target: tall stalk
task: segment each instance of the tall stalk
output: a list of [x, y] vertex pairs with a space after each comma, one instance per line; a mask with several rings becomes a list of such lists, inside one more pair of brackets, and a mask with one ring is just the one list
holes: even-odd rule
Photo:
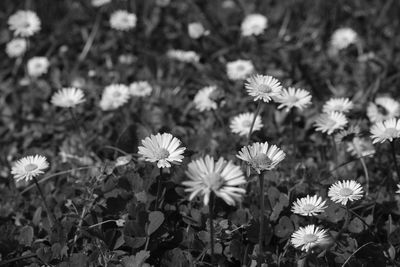
[[160, 172], [158, 177], [156, 178], [157, 180], [157, 190], [155, 204], [154, 210], [158, 210], [159, 206], [159, 200], [161, 192], [161, 186], [162, 172], [162, 168], [159, 168]]
[[253, 128], [257, 117], [260, 111], [261, 107], [261, 101], [258, 101], [257, 107], [255, 112], [254, 115], [250, 128], [249, 133], [247, 139], [247, 144], [251, 143], [250, 142], [250, 140]]
[[291, 134], [293, 149], [293, 156], [294, 160], [296, 159], [297, 145], [295, 131], [295, 113], [293, 108], [292, 108], [289, 115], [290, 116], [291, 130]]
[[209, 208], [209, 215], [210, 233], [210, 240], [211, 258], [211, 266], [213, 267], [215, 263], [214, 246], [214, 234], [215, 236], [214, 229], [213, 221], [214, 203], [215, 199], [214, 194], [212, 191], [210, 195]]
[[55, 215], [52, 213], [48, 205], [42, 190], [40, 186], [36, 177], [32, 177], [35, 184], [41, 197], [45, 207], [50, 223], [52, 229], [56, 221]]
[[397, 180], [399, 180], [400, 178], [400, 172], [399, 167], [397, 162], [396, 153], [395, 140], [394, 140], [390, 142], [391, 146], [392, 154], [393, 159], [397, 174]]
[[260, 220], [259, 237], [259, 242], [258, 247], [259, 251], [258, 252], [257, 263], [257, 267], [261, 267], [263, 251], [264, 233], [264, 213], [265, 207], [264, 202], [264, 172], [261, 172], [259, 175], [260, 196], [260, 215], [259, 222]]

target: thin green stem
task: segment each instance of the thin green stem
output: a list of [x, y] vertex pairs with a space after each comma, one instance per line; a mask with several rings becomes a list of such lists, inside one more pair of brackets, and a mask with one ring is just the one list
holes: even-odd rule
[[294, 160], [296, 159], [297, 145], [296, 137], [295, 132], [295, 115], [293, 107], [290, 112], [290, 116], [291, 130], [291, 134], [293, 149], [293, 156]]
[[262, 260], [263, 256], [263, 252], [264, 232], [264, 211], [265, 207], [264, 202], [264, 174], [262, 171], [259, 175], [260, 196], [260, 215], [259, 222], [260, 220], [259, 237], [259, 242], [258, 246], [259, 248], [257, 260], [257, 267], [261, 267]]
[[360, 150], [359, 151], [357, 144], [354, 142], [354, 138], [353, 141], [353, 145], [356, 151], [360, 161], [363, 168], [366, 181], [366, 195], [370, 194], [369, 193], [369, 176], [367, 167], [365, 162], [362, 156], [362, 154]]
[[211, 259], [211, 266], [214, 266], [215, 262], [214, 249], [214, 227], [213, 223], [214, 201], [215, 199], [214, 194], [212, 191], [210, 195], [209, 210], [209, 219], [210, 229], [210, 233]]
[[400, 170], [397, 162], [396, 153], [395, 140], [394, 140], [390, 142], [391, 146], [392, 154], [395, 167], [397, 175], [397, 180], [399, 180], [400, 178]]
[[360, 247], [351, 254], [342, 265], [342, 267], [344, 267], [355, 254], [363, 248], [371, 244], [373, 244], [373, 242], [369, 242], [365, 244]]
[[159, 176], [155, 179], [157, 179], [157, 190], [155, 204], [154, 210], [158, 210], [159, 206], [159, 200], [161, 192], [161, 184], [162, 172], [162, 168], [159, 168], [160, 172]]
[[335, 140], [334, 135], [331, 135], [331, 139], [333, 151], [333, 158], [335, 165], [335, 167], [338, 166], [338, 152]]
[[250, 140], [254, 125], [257, 117], [260, 111], [261, 107], [261, 101], [258, 101], [258, 104], [255, 112], [254, 115], [250, 128], [247, 140], [248, 145], [250, 142]]
[[33, 177], [34, 182], [37, 188], [42, 199], [50, 222], [51, 228], [53, 227], [56, 221], [56, 219], [54, 215], [51, 211], [48, 205], [45, 197], [36, 177]]

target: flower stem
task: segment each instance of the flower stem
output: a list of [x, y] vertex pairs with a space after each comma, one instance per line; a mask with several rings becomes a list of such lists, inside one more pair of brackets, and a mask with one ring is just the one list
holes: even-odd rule
[[43, 201], [50, 223], [51, 228], [53, 227], [55, 222], [56, 222], [56, 219], [54, 215], [51, 211], [44, 196], [43, 192], [36, 178], [37, 177], [33, 177], [34, 182], [36, 186]]
[[250, 128], [247, 140], [248, 145], [250, 142], [250, 140], [254, 125], [257, 117], [260, 111], [261, 107], [261, 101], [258, 101], [258, 104], [255, 112], [254, 115]]
[[159, 176], [155, 179], [157, 179], [157, 190], [155, 204], [154, 210], [158, 210], [159, 206], [159, 200], [161, 192], [161, 184], [162, 172], [162, 168], [159, 168], [160, 172]]
[[214, 266], [215, 261], [214, 250], [214, 228], [213, 221], [214, 203], [215, 199], [214, 194], [212, 191], [210, 195], [209, 210], [209, 215], [210, 233], [210, 237], [211, 255], [211, 266]]
[[295, 114], [293, 108], [292, 108], [290, 112], [290, 116], [291, 126], [291, 134], [293, 149], [293, 158], [296, 159], [297, 145], [296, 137], [295, 132], [295, 121], [294, 123], [295, 118]]
[[333, 158], [335, 165], [335, 167], [338, 166], [338, 152], [334, 136], [332, 134], [331, 136], [332, 145], [333, 151]]
[[354, 142], [354, 138], [353, 141], [353, 145], [356, 151], [362, 166], [364, 171], [366, 182], [366, 195], [370, 194], [369, 193], [369, 176], [367, 167], [365, 161], [361, 152], [358, 148], [357, 144]]
[[265, 207], [264, 202], [264, 174], [262, 171], [259, 175], [260, 196], [260, 215], [259, 222], [260, 220], [259, 237], [259, 242], [258, 247], [259, 251], [258, 252], [257, 263], [257, 267], [261, 267], [262, 257], [263, 252], [264, 232], [264, 211]]
[[394, 163], [396, 170], [397, 176], [397, 180], [399, 180], [400, 178], [400, 172], [399, 167], [397, 162], [396, 153], [395, 140], [394, 140], [390, 142], [391, 146], [392, 154]]

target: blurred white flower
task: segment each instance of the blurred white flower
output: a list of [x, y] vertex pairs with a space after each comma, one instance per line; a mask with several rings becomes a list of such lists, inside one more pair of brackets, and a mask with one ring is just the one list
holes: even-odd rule
[[267, 28], [268, 20], [264, 15], [258, 14], [251, 14], [246, 16], [241, 25], [241, 30], [242, 36], [249, 36], [253, 35], [257, 36], [263, 33], [266, 28]]
[[360, 127], [357, 125], [351, 125], [347, 128], [349, 129], [342, 130], [335, 135], [335, 142], [339, 144], [345, 142], [352, 142], [354, 138], [358, 137], [360, 133]]
[[132, 29], [136, 26], [137, 20], [137, 18], [135, 14], [127, 12], [128, 11], [122, 10], [117, 10], [112, 13], [110, 17], [110, 26], [114, 29], [122, 31], [127, 31]]
[[9, 17], [8, 21], [9, 29], [14, 32], [14, 36], [28, 37], [33, 35], [38, 32], [41, 28], [41, 23], [39, 18], [35, 12], [28, 10], [18, 10], [18, 11]]
[[[242, 136], [246, 136], [249, 134], [252, 122], [254, 117], [254, 113], [246, 112], [248, 113], [243, 113], [236, 116], [231, 120], [230, 127], [231, 131]], [[263, 126], [262, 122], [261, 117], [260, 115], [257, 115], [252, 131], [252, 132], [260, 130]]]
[[200, 22], [194, 22], [188, 24], [188, 32], [189, 36], [193, 39], [198, 39], [203, 36], [208, 35], [209, 33]]
[[293, 107], [297, 108], [301, 111], [311, 104], [311, 101], [312, 97], [309, 92], [303, 89], [290, 87], [287, 89], [283, 89], [280, 95], [275, 98], [275, 101], [279, 103], [278, 109], [280, 109], [284, 108], [288, 112]]
[[21, 180], [30, 181], [32, 178], [44, 173], [44, 170], [48, 168], [49, 167], [49, 163], [47, 161], [46, 157], [40, 155], [36, 155], [34, 156], [27, 156], [17, 161], [12, 168], [11, 172], [14, 176], [14, 179], [18, 182]]
[[196, 108], [197, 109], [202, 112], [206, 110], [217, 109], [217, 104], [212, 98], [211, 100], [211, 95], [216, 91], [217, 87], [215, 86], [209, 86], [203, 88], [198, 91], [193, 100]]
[[106, 4], [111, 3], [111, 0], [92, 0], [91, 2], [92, 6], [98, 7]]
[[192, 51], [188, 51], [171, 49], [167, 52], [167, 56], [172, 59], [176, 59], [175, 60], [187, 63], [192, 63], [199, 62], [200, 58], [200, 57], [196, 52]]
[[34, 77], [38, 77], [48, 72], [48, 67], [49, 69], [50, 64], [49, 60], [45, 57], [34, 57], [30, 59], [29, 59], [27, 63], [27, 71], [29, 76]]
[[327, 231], [321, 228], [314, 225], [308, 225], [304, 227], [301, 227], [291, 235], [291, 243], [292, 243], [294, 247], [299, 248], [303, 251], [307, 252], [311, 249], [317, 246], [322, 245], [323, 245], [329, 242], [329, 237], [328, 239]]
[[279, 96], [282, 90], [281, 83], [275, 78], [271, 76], [261, 75], [258, 74], [250, 76], [245, 83], [245, 87], [247, 90], [248, 94], [254, 97], [254, 101], [261, 100], [268, 103], [270, 101], [275, 97]]
[[7, 43], [6, 48], [6, 52], [9, 57], [19, 57], [23, 55], [26, 52], [27, 48], [27, 42], [25, 39], [21, 38], [16, 38]]
[[244, 161], [252, 167], [258, 173], [265, 170], [272, 170], [285, 158], [286, 154], [280, 149], [275, 145], [269, 146], [268, 142], [262, 143], [257, 142], [250, 145], [244, 146], [239, 153], [235, 156]]
[[348, 121], [344, 114], [339, 112], [332, 112], [328, 113], [324, 113], [319, 116], [316, 120], [315, 122], [316, 130], [331, 135], [334, 131], [343, 129], [346, 125], [347, 125]]
[[124, 226], [126, 222], [125, 219], [119, 219], [115, 221], [116, 225], [119, 227], [123, 227]]
[[304, 216], [314, 216], [318, 214], [323, 212], [327, 208], [325, 199], [324, 202], [321, 197], [315, 195], [311, 197], [308, 194], [307, 196], [302, 198], [298, 198], [293, 204], [291, 211], [296, 214], [298, 214]]
[[377, 122], [393, 118], [398, 117], [400, 116], [400, 103], [392, 98], [387, 96], [383, 96], [381, 97], [377, 97], [374, 102], [369, 103], [368, 107], [367, 108], [367, 115], [370, 121], [373, 122]]
[[51, 99], [51, 103], [56, 106], [67, 108], [71, 108], [85, 101], [85, 97], [83, 92], [81, 89], [75, 88], [63, 88], [59, 90], [54, 94], [53, 95]]
[[242, 60], [240, 59], [235, 61], [229, 62], [226, 64], [227, 74], [229, 79], [234, 80], [242, 80], [246, 79], [249, 75], [253, 73], [255, 69], [251, 61], [249, 60]]
[[332, 48], [335, 50], [341, 50], [346, 48], [352, 44], [356, 43], [358, 38], [357, 34], [353, 29], [349, 28], [339, 28], [332, 34], [331, 41], [330, 43]]
[[156, 4], [161, 7], [165, 7], [169, 5], [171, 1], [172, 0], [156, 0]]
[[326, 102], [323, 107], [323, 111], [324, 113], [337, 112], [346, 113], [350, 111], [353, 107], [354, 105], [352, 101], [349, 100], [351, 99], [345, 98], [332, 98]]
[[400, 194], [400, 184], [397, 184], [398, 190], [397, 189], [396, 193]]
[[153, 89], [151, 85], [146, 81], [137, 81], [139, 82], [134, 82], [130, 84], [129, 89], [130, 94], [133, 96], [142, 97], [149, 96], [152, 92]]
[[245, 184], [246, 180], [242, 171], [239, 166], [234, 165], [231, 161], [227, 161], [221, 158], [215, 163], [214, 158], [208, 155], [201, 159], [194, 160], [188, 164], [188, 169], [185, 174], [191, 179], [188, 181], [184, 181], [182, 184], [187, 187], [189, 187], [184, 190], [191, 193], [188, 200], [191, 200], [199, 194], [204, 197], [203, 199], [204, 205], [208, 205], [211, 192], [215, 193], [216, 196], [221, 198], [229, 205], [235, 205], [235, 203], [241, 200], [243, 194], [247, 191], [239, 186]]
[[157, 162], [157, 168], [167, 168], [171, 167], [171, 163], [173, 164], [177, 164], [183, 160], [184, 156], [182, 155], [186, 148], [184, 147], [180, 147], [181, 143], [179, 139], [168, 133], [164, 133], [162, 134], [158, 133], [157, 135], [152, 135], [142, 140], [142, 146], [139, 146], [138, 151], [139, 154], [144, 157], [145, 160], [151, 162]]
[[371, 157], [375, 154], [375, 150], [373, 145], [372, 143], [369, 139], [363, 138], [355, 137], [352, 141], [347, 143], [347, 152], [349, 152], [352, 156], [357, 157]]
[[100, 106], [102, 110], [113, 110], [118, 108], [127, 102], [128, 102], [129, 98], [130, 98], [129, 89], [126, 85], [120, 84], [112, 84], [104, 88], [104, 90], [100, 102]]
[[373, 125], [370, 130], [372, 139], [374, 144], [379, 142], [381, 143], [385, 143], [383, 142], [388, 141], [392, 142], [395, 138], [396, 139], [400, 137], [400, 120], [394, 118], [387, 120], [378, 122]]
[[332, 185], [331, 186], [328, 191], [328, 195], [333, 202], [338, 203], [344, 205], [346, 205], [348, 201], [352, 202], [353, 201], [361, 199], [363, 195], [363, 189], [361, 185], [357, 182], [353, 180], [342, 180], [344, 181], [339, 181]]
[[115, 165], [116, 167], [123, 166], [127, 164], [132, 161], [132, 156], [130, 155], [125, 155], [127, 156], [122, 156], [118, 157], [115, 161]]

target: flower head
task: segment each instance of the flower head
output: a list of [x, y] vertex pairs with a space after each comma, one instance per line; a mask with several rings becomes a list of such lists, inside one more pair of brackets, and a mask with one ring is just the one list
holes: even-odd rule
[[27, 63], [27, 70], [28, 74], [32, 77], [38, 77], [46, 73], [47, 73], [50, 64], [49, 60], [45, 57], [34, 57], [30, 59], [29, 59]]
[[199, 62], [200, 58], [200, 57], [196, 52], [192, 51], [188, 51], [171, 49], [167, 52], [167, 56], [172, 59], [182, 62], [187, 63], [194, 63]]
[[51, 99], [51, 103], [56, 106], [67, 108], [75, 107], [77, 105], [84, 102], [85, 98], [84, 94], [82, 90], [77, 88], [62, 88], [54, 94], [53, 95]]
[[246, 162], [259, 173], [265, 170], [272, 170], [285, 158], [286, 154], [280, 149], [275, 145], [269, 146], [268, 142], [262, 143], [256, 142], [254, 144], [242, 147], [237, 156], [240, 159]]
[[28, 37], [33, 35], [38, 32], [41, 28], [41, 24], [40, 20], [35, 12], [28, 10], [18, 10], [15, 14], [11, 15], [8, 20], [9, 30], [14, 31], [14, 35], [24, 37]]
[[266, 28], [267, 28], [268, 24], [268, 19], [264, 16], [260, 14], [251, 14], [246, 16], [241, 25], [241, 30], [242, 36], [249, 36], [253, 35], [257, 36], [263, 33]]
[[122, 31], [127, 31], [132, 29], [136, 26], [137, 20], [137, 18], [135, 14], [127, 12], [128, 11], [122, 10], [117, 10], [112, 13], [110, 17], [110, 26], [114, 29]]
[[189, 36], [193, 39], [198, 39], [203, 36], [208, 34], [209, 32], [205, 30], [204, 26], [199, 22], [195, 22], [188, 24], [188, 32]]
[[171, 163], [173, 164], [177, 164], [183, 160], [184, 156], [182, 155], [186, 148], [184, 147], [180, 147], [181, 143], [179, 139], [168, 133], [164, 133], [162, 134], [158, 133], [157, 135], [152, 135], [142, 140], [142, 146], [139, 146], [138, 151], [139, 154], [144, 157], [145, 160], [151, 162], [157, 162], [157, 168], [167, 168], [171, 167]]
[[253, 75], [246, 80], [245, 87], [250, 95], [254, 97], [254, 101], [261, 100], [268, 102], [272, 100], [272, 98], [279, 96], [281, 94], [282, 88], [281, 84], [278, 80], [271, 76], [261, 75], [255, 74], [257, 75]]
[[335, 112], [347, 113], [349, 111], [354, 107], [353, 102], [351, 101], [347, 98], [332, 98], [326, 102], [323, 107], [323, 111], [324, 113]]
[[332, 185], [331, 186], [328, 191], [328, 195], [331, 199], [333, 202], [338, 203], [344, 205], [346, 205], [348, 201], [352, 202], [353, 201], [361, 199], [363, 195], [363, 190], [361, 185], [357, 182], [353, 180], [342, 180], [344, 181], [339, 181]]
[[292, 210], [293, 213], [298, 214], [305, 216], [314, 216], [318, 214], [318, 213], [322, 213], [327, 208], [325, 199], [324, 202], [321, 197], [315, 195], [311, 197], [308, 194], [307, 196], [302, 198], [298, 198], [297, 201], [293, 203]]
[[285, 108], [288, 112], [291, 108], [295, 107], [299, 109], [300, 111], [304, 109], [311, 104], [311, 101], [312, 97], [309, 92], [303, 89], [302, 89], [290, 87], [287, 89], [283, 89], [279, 96], [275, 97], [275, 101], [279, 103], [278, 109], [280, 109]]
[[250, 60], [242, 60], [240, 59], [235, 61], [229, 62], [226, 64], [227, 74], [229, 79], [232, 80], [243, 80], [247, 78], [248, 76], [254, 72], [254, 66]]
[[308, 225], [304, 227], [301, 227], [291, 235], [291, 242], [293, 246], [307, 252], [314, 247], [328, 243], [329, 239], [328, 238], [327, 231], [321, 228], [314, 225]]
[[388, 141], [392, 142], [395, 138], [396, 139], [400, 137], [400, 120], [393, 118], [391, 119], [375, 123], [371, 128], [371, 137], [373, 140], [374, 144], [379, 142], [381, 143], [385, 143], [383, 142]]
[[46, 157], [40, 155], [36, 155], [34, 156], [28, 156], [21, 159], [16, 162], [12, 168], [11, 172], [18, 183], [21, 180], [30, 181], [32, 178], [44, 173], [44, 170], [48, 168], [49, 167], [49, 163], [47, 161]]
[[358, 137], [360, 133], [360, 127], [357, 125], [350, 125], [347, 130], [342, 130], [335, 135], [335, 142], [341, 144], [339, 143], [346, 142], [352, 142], [354, 138]]
[[400, 116], [400, 103], [392, 98], [391, 97], [383, 96], [384, 97], [380, 97], [376, 98], [374, 102], [369, 103], [368, 107], [367, 108], [367, 115], [370, 121], [373, 122], [377, 122], [393, 118], [398, 117]]
[[328, 113], [324, 113], [319, 116], [316, 120], [315, 124], [317, 132], [318, 131], [320, 131], [329, 135], [331, 135], [334, 131], [343, 129], [346, 125], [348, 121], [344, 114], [339, 112], [332, 112]]
[[375, 154], [375, 150], [373, 145], [371, 141], [369, 139], [365, 138], [355, 137], [352, 141], [347, 143], [347, 152], [349, 152], [352, 156], [357, 157], [371, 157]]
[[191, 179], [188, 181], [184, 181], [182, 184], [187, 187], [185, 191], [191, 193], [189, 199], [191, 200], [199, 194], [204, 197], [203, 199], [204, 205], [208, 205], [211, 192], [212, 192], [217, 196], [221, 198], [229, 205], [235, 205], [235, 202], [240, 201], [246, 191], [238, 186], [245, 184], [246, 182], [244, 175], [239, 166], [234, 165], [231, 161], [227, 161], [222, 158], [215, 162], [214, 158], [208, 155], [202, 158], [195, 160], [188, 164], [188, 169], [185, 174]]
[[151, 85], [146, 81], [137, 81], [139, 82], [134, 82], [130, 84], [129, 89], [130, 94], [133, 96], [142, 97], [149, 96], [152, 92], [153, 89]]
[[97, 7], [107, 4], [111, 2], [111, 0], [92, 0], [91, 2], [92, 6]]
[[26, 51], [27, 47], [27, 42], [25, 39], [21, 38], [17, 38], [12, 40], [6, 45], [6, 52], [9, 57], [19, 57], [23, 55]]
[[198, 91], [193, 100], [196, 108], [197, 109], [202, 112], [206, 110], [217, 109], [217, 103], [211, 98], [212, 94], [216, 91], [217, 87], [215, 86], [207, 86], [209, 87], [205, 87]]
[[[236, 133], [242, 136], [246, 136], [249, 134], [252, 122], [254, 118], [254, 113], [246, 112], [248, 113], [243, 113], [236, 116], [232, 119], [230, 124], [230, 128], [233, 133]], [[261, 129], [263, 126], [260, 115], [257, 115], [254, 125], [252, 130], [253, 132]]]
[[356, 33], [353, 29], [349, 28], [340, 28], [335, 31], [332, 35], [331, 40], [331, 47], [336, 50], [341, 50], [346, 48], [352, 44], [356, 43], [358, 38]]
[[129, 89], [126, 85], [120, 84], [112, 84], [104, 88], [104, 90], [100, 102], [100, 106], [102, 110], [113, 110], [118, 108], [127, 102], [128, 102], [129, 98], [130, 98]]

